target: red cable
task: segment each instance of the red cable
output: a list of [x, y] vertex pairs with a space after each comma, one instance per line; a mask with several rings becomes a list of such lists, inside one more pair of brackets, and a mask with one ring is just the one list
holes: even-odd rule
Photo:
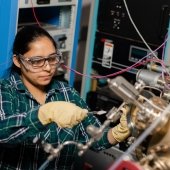
[[41, 24], [40, 24], [35, 12], [35, 11], [32, 0], [29, 1], [31, 1], [32, 11], [35, 19], [38, 25], [41, 27]]

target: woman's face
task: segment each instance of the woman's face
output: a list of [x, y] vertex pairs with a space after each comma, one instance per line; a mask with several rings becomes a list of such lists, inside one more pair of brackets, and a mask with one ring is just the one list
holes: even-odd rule
[[[48, 61], [49, 60], [45, 60], [45, 64], [41, 67], [37, 68], [39, 69], [33, 67], [33, 69], [30, 64], [31, 69], [27, 69], [26, 65], [24, 64], [28, 64], [27, 61], [21, 60], [23, 61], [19, 63], [19, 66], [21, 70], [21, 77], [23, 81], [26, 86], [31, 85], [38, 87], [43, 87], [49, 84], [52, 78], [56, 72], [56, 67], [50, 65]], [[24, 54], [23, 53], [23, 57], [28, 59], [33, 58], [38, 56], [43, 58], [48, 57], [52, 54], [56, 53], [56, 50], [51, 41], [46, 37], [40, 37], [35, 41], [31, 43], [30, 42], [29, 48], [30, 46], [30, 50]]]

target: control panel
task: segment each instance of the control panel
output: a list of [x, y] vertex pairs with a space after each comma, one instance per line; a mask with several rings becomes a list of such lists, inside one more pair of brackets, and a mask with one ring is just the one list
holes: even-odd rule
[[[130, 45], [129, 56], [128, 60], [135, 63], [137, 62], [143, 58], [147, 56], [147, 58], [152, 58], [154, 57], [152, 53], [151, 55], [151, 53], [147, 48], [143, 48], [138, 46]], [[157, 57], [158, 57], [158, 52], [154, 52]]]

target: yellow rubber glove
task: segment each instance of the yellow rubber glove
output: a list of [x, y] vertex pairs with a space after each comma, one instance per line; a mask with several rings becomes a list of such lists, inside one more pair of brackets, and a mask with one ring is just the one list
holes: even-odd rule
[[55, 122], [59, 127], [64, 128], [70, 128], [82, 121], [87, 115], [88, 111], [87, 109], [83, 109], [79, 107], [72, 103], [63, 101], [58, 101], [54, 102], [50, 102], [41, 106], [39, 109], [38, 113], [38, 117], [41, 123], [44, 125], [48, 124], [52, 122]]
[[125, 110], [123, 107], [122, 112], [123, 110], [123, 114], [121, 115], [120, 122], [118, 125], [112, 128], [112, 134], [114, 138], [117, 142], [121, 142], [125, 140], [130, 134], [130, 131], [127, 124], [127, 114], [129, 110], [129, 108], [125, 108]]

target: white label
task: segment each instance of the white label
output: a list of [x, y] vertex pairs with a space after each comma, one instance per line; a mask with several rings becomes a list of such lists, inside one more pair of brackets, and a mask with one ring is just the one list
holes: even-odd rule
[[114, 45], [112, 43], [105, 41], [104, 46], [103, 55], [102, 62], [102, 66], [107, 68], [111, 68], [112, 66], [112, 61], [113, 51]]

